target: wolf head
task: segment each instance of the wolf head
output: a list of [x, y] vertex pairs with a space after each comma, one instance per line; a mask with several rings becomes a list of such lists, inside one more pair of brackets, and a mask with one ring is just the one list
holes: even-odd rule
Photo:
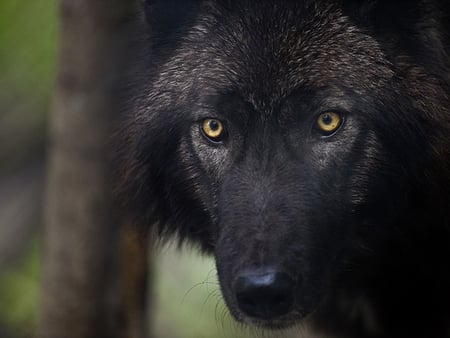
[[[287, 326], [313, 313], [318, 319], [328, 315], [338, 323], [352, 320], [365, 329], [376, 330], [374, 322], [388, 318], [407, 303], [408, 293], [421, 290], [424, 269], [443, 269], [442, 255], [447, 254], [449, 243], [449, 174], [450, 122], [448, 34], [441, 5], [417, 2], [412, 6], [379, 1], [197, 1], [184, 8], [187, 2], [170, 1], [179, 15], [169, 21], [158, 15], [158, 4], [147, 7], [153, 44], [134, 99], [134, 109], [124, 129], [122, 191], [128, 207], [140, 223], [158, 228], [163, 235], [177, 234], [181, 239], [188, 239], [215, 256], [221, 289], [230, 311], [239, 320], [269, 327]], [[358, 304], [362, 298], [370, 304], [370, 317]], [[426, 303], [436, 296], [431, 290], [427, 299], [417, 296], [414, 301]], [[387, 300], [395, 294], [401, 306]], [[448, 268], [440, 278], [448, 281]], [[403, 283], [413, 280], [406, 289]]]

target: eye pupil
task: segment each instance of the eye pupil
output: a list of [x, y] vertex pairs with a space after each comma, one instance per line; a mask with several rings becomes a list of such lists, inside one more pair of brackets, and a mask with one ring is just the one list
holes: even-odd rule
[[327, 125], [331, 125], [333, 121], [333, 119], [331, 115], [327, 113], [326, 113], [322, 115], [322, 120], [323, 124]]
[[220, 128], [219, 122], [216, 120], [210, 120], [209, 123], [209, 127], [213, 132], [214, 130], [214, 132], [219, 130]]

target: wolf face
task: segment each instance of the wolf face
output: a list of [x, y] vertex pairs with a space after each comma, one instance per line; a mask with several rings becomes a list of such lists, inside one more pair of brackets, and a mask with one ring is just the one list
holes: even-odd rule
[[[417, 25], [409, 30], [399, 30], [397, 26], [445, 17], [438, 4], [431, 6], [426, 19], [413, 11], [384, 27], [383, 7], [397, 14], [403, 8], [381, 2], [277, 1], [197, 2], [177, 33], [155, 38], [159, 44], [154, 53], [160, 61], [148, 66], [151, 74], [142, 76], [132, 115], [124, 131], [122, 191], [130, 211], [144, 224], [157, 224], [162, 234], [176, 234], [182, 239], [190, 239], [215, 256], [222, 293], [231, 312], [237, 320], [272, 328], [288, 326], [305, 318], [345, 335], [387, 337], [394, 331], [397, 337], [420, 335], [420, 328], [413, 331], [404, 328], [408, 320], [435, 321], [436, 332], [442, 334], [449, 311], [441, 305], [450, 300], [446, 285], [450, 281], [447, 260], [450, 245], [448, 204], [450, 187], [449, 179], [450, 117], [448, 50], [444, 48], [446, 36], [434, 25], [421, 25], [413, 42], [410, 36]], [[422, 52], [428, 48], [437, 49], [426, 60]], [[436, 278], [429, 282], [426, 271], [436, 271]], [[430, 306], [434, 308], [426, 314], [416, 309]]]

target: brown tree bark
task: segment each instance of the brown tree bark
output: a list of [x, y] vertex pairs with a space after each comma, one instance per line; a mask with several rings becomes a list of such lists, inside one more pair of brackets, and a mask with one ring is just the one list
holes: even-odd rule
[[[122, 262], [133, 254], [145, 256], [146, 250], [138, 238], [128, 235], [124, 238], [116, 217], [113, 213], [114, 207], [111, 168], [111, 137], [114, 121], [118, 114], [120, 85], [129, 56], [129, 36], [133, 30], [132, 18], [136, 9], [135, 0], [61, 0], [61, 26], [58, 75], [51, 118], [45, 218], [44, 253], [40, 317], [37, 332], [38, 338], [142, 337], [142, 318], [143, 302], [126, 299], [129, 285], [138, 285], [144, 293], [146, 261], [142, 259], [138, 268], [130, 271], [131, 282], [119, 276], [120, 271], [128, 273]], [[126, 306], [133, 307], [131, 314], [125, 314]]]

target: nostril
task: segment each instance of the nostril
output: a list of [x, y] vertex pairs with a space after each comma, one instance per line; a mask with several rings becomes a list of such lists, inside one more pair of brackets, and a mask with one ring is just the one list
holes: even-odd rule
[[294, 302], [295, 281], [287, 273], [272, 271], [268, 271], [248, 272], [248, 271], [239, 275], [234, 286], [234, 289], [238, 304], [242, 312], [249, 316], [265, 319], [275, 318], [286, 314], [290, 311]]

